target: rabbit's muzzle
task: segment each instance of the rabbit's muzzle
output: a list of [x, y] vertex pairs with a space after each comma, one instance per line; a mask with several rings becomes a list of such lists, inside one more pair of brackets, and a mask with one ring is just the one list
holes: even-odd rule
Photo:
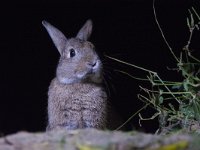
[[87, 63], [86, 66], [87, 70], [86, 68], [85, 71], [77, 73], [77, 77], [80, 78], [84, 78], [82, 79], [87, 78], [91, 76], [95, 76], [96, 73], [98, 73], [99, 67], [99, 65], [97, 61], [93, 62], [95, 63]]

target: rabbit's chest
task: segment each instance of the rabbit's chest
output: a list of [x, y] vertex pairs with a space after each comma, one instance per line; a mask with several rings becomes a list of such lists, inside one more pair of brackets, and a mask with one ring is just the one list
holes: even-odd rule
[[63, 88], [62, 86], [62, 90], [53, 90], [57, 92], [56, 93], [57, 97], [61, 97], [59, 99], [60, 103], [60, 107], [65, 110], [72, 110], [79, 111], [83, 111], [87, 109], [92, 110], [96, 110], [99, 108], [100, 108], [105, 104], [106, 94], [102, 89], [103, 88], [96, 86], [87, 84], [85, 85], [67, 85]]
[[76, 89], [76, 93], [72, 92], [68, 92], [68, 93], [65, 98], [64, 100], [65, 104], [64, 103], [65, 107], [73, 107], [74, 109], [76, 108], [80, 110], [80, 111], [86, 109], [95, 109], [101, 104], [99, 103], [103, 103], [104, 100], [103, 100], [101, 96], [102, 96], [100, 92], [99, 93], [98, 89], [83, 90], [84, 89]]
[[49, 96], [49, 103], [50, 103], [56, 108], [60, 110], [72, 110], [81, 111], [86, 109], [95, 110], [103, 108], [106, 105], [107, 97], [106, 93], [102, 87], [94, 84], [86, 84], [80, 83], [67, 85], [61, 84], [57, 81], [59, 80], [54, 79], [51, 84], [49, 90], [48, 94]]

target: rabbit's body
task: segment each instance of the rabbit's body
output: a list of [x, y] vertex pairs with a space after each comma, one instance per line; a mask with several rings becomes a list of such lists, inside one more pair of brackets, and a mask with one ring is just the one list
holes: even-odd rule
[[107, 113], [107, 96], [105, 91], [101, 84], [102, 82], [102, 64], [97, 54], [94, 49], [94, 45], [90, 42], [87, 41], [92, 31], [92, 23], [89, 19], [85, 24], [80, 30], [75, 38], [67, 39], [62, 32], [44, 20], [43, 23], [60, 54], [60, 59], [57, 68], [56, 73], [56, 77], [53, 79], [49, 88], [48, 97], [48, 125], [47, 130], [52, 130], [58, 128], [72, 129], [83, 128], [96, 128], [101, 129], [106, 127]]
[[56, 127], [58, 128], [63, 127], [67, 129], [88, 128], [97, 128], [101, 129], [106, 127], [106, 115], [107, 109], [106, 111], [107, 101], [107, 96], [101, 85], [88, 83], [78, 83], [70, 84], [66, 85], [61, 83], [55, 78], [51, 83], [48, 94], [49, 98], [48, 103], [48, 107], [49, 121], [48, 130], [50, 130]]

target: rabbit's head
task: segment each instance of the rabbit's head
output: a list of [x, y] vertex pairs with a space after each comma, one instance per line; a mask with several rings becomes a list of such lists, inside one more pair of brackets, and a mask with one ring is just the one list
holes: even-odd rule
[[58, 50], [60, 54], [60, 59], [57, 68], [56, 74], [58, 79], [60, 83], [68, 84], [80, 82], [86, 82], [101, 83], [102, 81], [102, 64], [96, 52], [95, 51], [94, 46], [91, 42], [87, 41], [91, 34], [92, 30], [92, 21], [88, 20], [83, 26], [80, 30], [75, 38], [66, 38], [64, 34], [56, 28], [50, 24], [48, 22], [44, 21], [42, 23], [48, 32], [53, 42]]

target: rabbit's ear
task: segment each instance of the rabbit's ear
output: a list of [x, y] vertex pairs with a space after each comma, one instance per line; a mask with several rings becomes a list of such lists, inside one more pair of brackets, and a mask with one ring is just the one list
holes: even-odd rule
[[85, 24], [83, 26], [79, 31], [76, 37], [82, 40], [86, 40], [84, 41], [88, 40], [88, 39], [90, 36], [92, 32], [92, 21], [91, 20], [87, 20]]
[[67, 39], [64, 34], [52, 25], [46, 21], [42, 21], [43, 26], [45, 27], [51, 38], [53, 42], [58, 50], [61, 55], [63, 50], [64, 50], [67, 40]]

